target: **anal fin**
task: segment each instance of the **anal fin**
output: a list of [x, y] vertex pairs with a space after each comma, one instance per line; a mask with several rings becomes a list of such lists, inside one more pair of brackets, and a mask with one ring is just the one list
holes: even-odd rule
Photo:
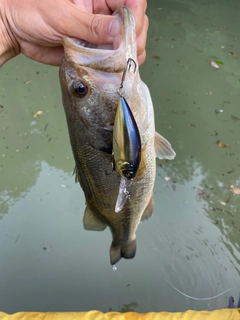
[[154, 144], [155, 146], [156, 157], [160, 159], [164, 159], [173, 160], [176, 155], [170, 143], [162, 136], [159, 133], [155, 132]]
[[89, 207], [90, 206], [87, 206], [84, 213], [83, 221], [83, 225], [85, 230], [101, 231], [105, 230], [105, 229], [107, 226], [97, 218], [96, 218], [94, 214]]

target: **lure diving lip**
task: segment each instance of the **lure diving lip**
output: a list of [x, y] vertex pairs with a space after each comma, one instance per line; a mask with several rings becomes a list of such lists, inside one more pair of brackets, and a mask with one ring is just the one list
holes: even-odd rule
[[115, 212], [117, 213], [122, 210], [127, 200], [130, 199], [130, 187], [132, 183], [132, 180], [127, 180], [125, 177], [121, 176], [120, 184], [119, 187], [119, 191], [115, 207]]

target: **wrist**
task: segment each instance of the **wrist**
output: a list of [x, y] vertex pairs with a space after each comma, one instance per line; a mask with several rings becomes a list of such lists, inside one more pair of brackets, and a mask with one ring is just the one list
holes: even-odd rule
[[[14, 48], [14, 41], [12, 41], [12, 35], [11, 31], [8, 26], [6, 16], [5, 18], [4, 12], [4, 8], [1, 2], [0, 7], [0, 67], [6, 62], [17, 55], [16, 51]], [[0, 0], [0, 1], [4, 2], [1, 0]]]

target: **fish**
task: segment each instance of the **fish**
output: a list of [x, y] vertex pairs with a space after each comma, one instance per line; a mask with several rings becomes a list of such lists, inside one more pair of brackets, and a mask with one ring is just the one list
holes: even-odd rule
[[[133, 16], [130, 10], [123, 6], [112, 14], [118, 19], [121, 26], [121, 32], [114, 39], [113, 44], [101, 46], [78, 39], [65, 37], [63, 40], [64, 54], [59, 73], [63, 104], [67, 122], [70, 140], [75, 162], [75, 178], [82, 188], [85, 196], [86, 205], [83, 217], [83, 226], [85, 230], [104, 231], [108, 226], [112, 235], [112, 242], [110, 248], [110, 265], [115, 265], [121, 258], [130, 259], [134, 258], [136, 253], [136, 233], [139, 223], [151, 217], [153, 210], [153, 190], [156, 172], [156, 157], [163, 159], [173, 159], [176, 155], [170, 143], [159, 134], [155, 132], [154, 115], [152, 101], [148, 88], [140, 78], [138, 64], [134, 73], [128, 70], [124, 81], [124, 97], [127, 102], [136, 123], [141, 138], [141, 156], [136, 174], [131, 184], [126, 202], [120, 211], [116, 213], [115, 208], [119, 193], [120, 184], [122, 176], [114, 167], [113, 146], [113, 137], [114, 125], [119, 99], [118, 89], [129, 58], [137, 62], [137, 50], [135, 24]], [[122, 116], [122, 121], [126, 121], [127, 119]]]

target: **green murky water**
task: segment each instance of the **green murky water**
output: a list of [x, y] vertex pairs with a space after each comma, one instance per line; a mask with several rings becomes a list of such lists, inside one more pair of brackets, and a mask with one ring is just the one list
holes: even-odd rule
[[[144, 312], [149, 311], [179, 311], [224, 308], [227, 304], [227, 299], [231, 294], [237, 299], [240, 288], [240, 195], [235, 195], [229, 188], [230, 184], [240, 188], [240, 67], [240, 28], [239, 19], [240, 5], [238, 1], [151, 0], [147, 3], [150, 26], [147, 49], [148, 55], [146, 63], [141, 68], [141, 76], [150, 88], [155, 108], [157, 130], [171, 142], [178, 155], [173, 162], [158, 161], [156, 184], [154, 189], [155, 207], [154, 217], [140, 225], [137, 233], [138, 247], [136, 258], [130, 261], [123, 260], [118, 263], [118, 270], [113, 272], [109, 264], [110, 232], [86, 232], [82, 226], [82, 217], [85, 204], [83, 193], [72, 177], [73, 161], [61, 99], [57, 68], [41, 65], [20, 56], [1, 67], [0, 82], [0, 286], [0, 310], [5, 312], [28, 311], [80, 311], [94, 309]], [[233, 288], [230, 292], [210, 301], [197, 301], [184, 297], [173, 289], [162, 277], [167, 279], [180, 290], [189, 295], [201, 298], [215, 295], [228, 288]], [[218, 70], [211, 66], [211, 60], [223, 62]], [[34, 117], [40, 109], [43, 114]]]

